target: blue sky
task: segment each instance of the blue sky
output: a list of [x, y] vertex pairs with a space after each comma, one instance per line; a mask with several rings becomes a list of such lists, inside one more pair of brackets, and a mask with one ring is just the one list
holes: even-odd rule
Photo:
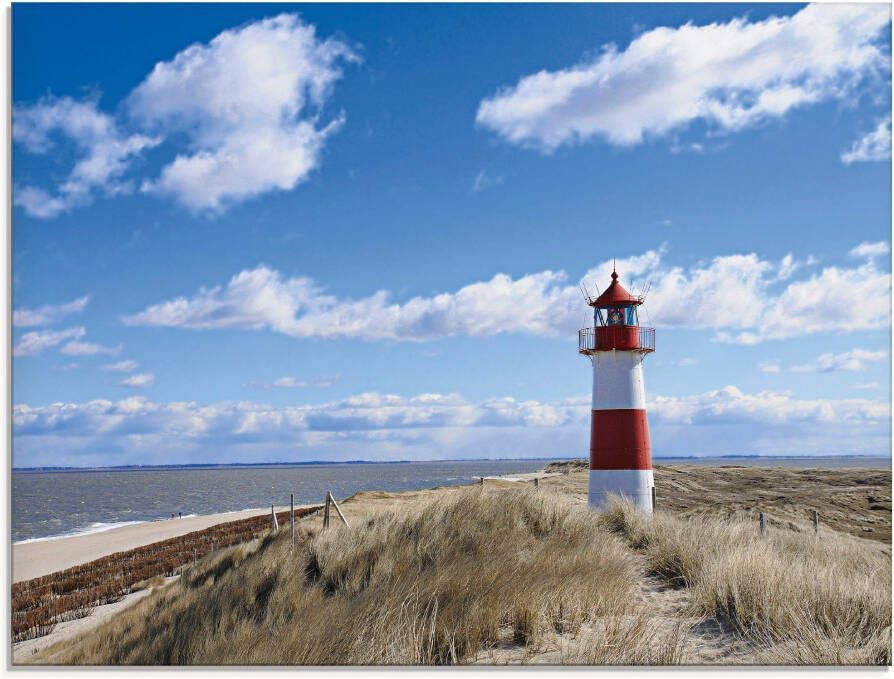
[[560, 6], [150, 5], [89, 6], [24, 4], [13, 7], [13, 150], [14, 462], [15, 466], [338, 459], [408, 459], [587, 455], [591, 370], [576, 352], [576, 330], [589, 322], [577, 284], [605, 286], [613, 257], [628, 288], [652, 281], [644, 318], [656, 325], [658, 351], [645, 362], [654, 455], [769, 454], [886, 454], [890, 444], [890, 9], [884, 5], [564, 5]]

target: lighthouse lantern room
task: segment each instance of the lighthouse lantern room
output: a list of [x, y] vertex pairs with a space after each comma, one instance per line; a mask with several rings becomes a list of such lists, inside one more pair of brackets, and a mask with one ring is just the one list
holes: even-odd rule
[[647, 514], [652, 514], [654, 485], [643, 376], [643, 360], [655, 347], [655, 330], [639, 326], [638, 309], [643, 302], [643, 296], [633, 296], [619, 284], [617, 271], [613, 271], [609, 287], [596, 298], [587, 297], [588, 304], [594, 308], [594, 326], [579, 331], [579, 353], [589, 357], [593, 367], [593, 389], [591, 419], [589, 489], [589, 506], [594, 509], [602, 508], [611, 494], [626, 498]]

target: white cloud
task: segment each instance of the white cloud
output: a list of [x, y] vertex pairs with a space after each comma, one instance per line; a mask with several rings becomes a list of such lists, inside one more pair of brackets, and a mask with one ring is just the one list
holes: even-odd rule
[[77, 101], [68, 97], [59, 98], [47, 97], [30, 106], [17, 106], [14, 110], [13, 139], [32, 154], [46, 154], [54, 150], [53, 135], [59, 134], [75, 144], [80, 156], [68, 175], [52, 193], [43, 188], [29, 185], [14, 186], [14, 201], [32, 217], [51, 218], [91, 202], [96, 191], [111, 195], [130, 192], [133, 186], [122, 178], [133, 159], [145, 150], [160, 143], [160, 138], [137, 134], [127, 135], [121, 131], [111, 116], [98, 110], [96, 100]]
[[880, 42], [890, 21], [890, 6], [882, 4], [823, 4], [809, 6], [788, 17], [773, 17], [757, 22], [740, 19], [700, 26], [659, 27], [639, 35], [623, 50], [606, 44], [598, 57], [558, 71], [542, 71], [522, 77], [515, 86], [504, 88], [480, 103], [475, 120], [512, 142], [549, 152], [561, 145], [600, 137], [615, 145], [629, 146], [685, 128], [698, 119], [721, 131], [737, 131], [767, 119], [781, 117], [794, 108], [832, 99], [849, 99], [860, 80], [887, 70], [889, 58]]
[[871, 382], [869, 383], [862, 383], [855, 385], [855, 389], [866, 390], [875, 390], [880, 388], [880, 384], [876, 382]]
[[863, 242], [851, 249], [849, 253], [852, 257], [863, 259], [873, 259], [880, 256], [887, 255], [890, 251], [890, 244], [884, 240], [877, 242]]
[[786, 424], [794, 422], [819, 424], [875, 422], [884, 424], [890, 422], [890, 404], [862, 399], [796, 399], [786, 392], [764, 391], [749, 395], [734, 386], [728, 386], [693, 396], [675, 397], [656, 396], [647, 402], [650, 418], [654, 417], [656, 424], [664, 422], [676, 424], [706, 424], [735, 423]]
[[144, 183], [143, 190], [172, 197], [194, 210], [220, 211], [228, 205], [268, 191], [293, 189], [317, 166], [324, 141], [342, 124], [341, 116], [327, 124], [320, 124], [321, 110], [341, 76], [340, 64], [359, 60], [353, 49], [336, 39], [319, 40], [312, 25], [303, 23], [296, 14], [284, 14], [220, 33], [207, 44], [194, 44], [177, 54], [172, 60], [157, 63], [151, 73], [130, 95], [126, 104], [134, 120], [166, 134], [185, 133], [191, 148], [165, 167], [157, 179]]
[[[139, 396], [119, 401], [97, 400], [84, 403], [56, 403], [44, 406], [15, 405], [13, 416], [15, 465], [154, 462], [227, 461], [290, 459], [421, 459], [518, 455], [520, 451], [531, 456], [586, 455], [589, 433], [589, 398], [584, 396], [548, 403], [504, 397], [473, 403], [456, 394], [428, 393], [410, 397], [389, 394], [366, 393], [323, 404], [278, 407], [245, 401], [204, 405], [193, 402], [155, 403]], [[806, 453], [887, 452], [891, 404], [864, 399], [800, 400], [782, 392], [745, 393], [733, 386], [694, 395], [648, 399], [654, 454]], [[710, 449], [692, 448], [703, 440], [709, 442]]]
[[58, 345], [68, 340], [83, 337], [85, 333], [83, 326], [56, 331], [33, 331], [23, 334], [16, 343], [13, 350], [13, 357], [24, 357], [37, 355], [47, 349]]
[[64, 345], [61, 349], [61, 353], [68, 355], [77, 356], [110, 355], [117, 355], [122, 349], [122, 345], [111, 347], [95, 343], [88, 342], [72, 341]]
[[150, 373], [137, 373], [122, 380], [118, 383], [122, 386], [134, 388], [142, 388], [150, 386], [154, 383], [154, 374]]
[[250, 382], [244, 385], [245, 386], [268, 389], [273, 388], [326, 388], [336, 385], [340, 378], [340, 375], [336, 375], [304, 380], [289, 376], [277, 378], [272, 383], [254, 382]]
[[[454, 291], [397, 303], [385, 289], [359, 300], [338, 299], [307, 277], [288, 278], [264, 266], [238, 273], [226, 285], [200, 289], [195, 295], [162, 302], [122, 319], [126, 324], [207, 329], [215, 328], [268, 329], [296, 338], [375, 340], [429, 340], [455, 335], [483, 336], [505, 333], [522, 333], [544, 336], [568, 335], [593, 321], [581, 297], [578, 283], [605, 285], [613, 266], [608, 260], [587, 272], [580, 280], [571, 285], [565, 272], [547, 270], [514, 278], [501, 272], [487, 281], [472, 283]], [[755, 254], [721, 256], [687, 269], [664, 265], [664, 249], [617, 261], [624, 285], [633, 291], [652, 281], [641, 323], [665, 327], [714, 329], [716, 340], [746, 344], [815, 333], [879, 329], [890, 325], [891, 273], [879, 270], [871, 259], [850, 268], [830, 266], [808, 276], [802, 275], [813, 265], [788, 255], [777, 262], [761, 259]]]
[[875, 129], [856, 139], [850, 149], [841, 155], [841, 160], [846, 164], [857, 162], [878, 161], [889, 160], [891, 156], [892, 137], [891, 132], [891, 116], [890, 114], [879, 121]]
[[[556, 285], [565, 279], [565, 274], [546, 271], [516, 280], [501, 273], [489, 281], [466, 286], [455, 293], [446, 293], [430, 298], [415, 298], [402, 305], [390, 302], [390, 293], [381, 290], [361, 300], [341, 300], [326, 294], [308, 278], [285, 279], [277, 272], [264, 267], [238, 273], [225, 287], [204, 288], [193, 298], [181, 298], [155, 305], [140, 313], [123, 318], [129, 325], [179, 326], [199, 329], [231, 327], [258, 330], [267, 328], [295, 337], [413, 340], [429, 339], [454, 334], [484, 335], [499, 332], [532, 332], [552, 335], [563, 314], [581, 305], [580, 292]], [[519, 299], [525, 299], [525, 305], [516, 304]]]
[[57, 305], [45, 305], [35, 308], [24, 308], [16, 309], [13, 313], [13, 326], [18, 327], [30, 327], [51, 325], [70, 314], [82, 311], [88, 304], [90, 297], [84, 296], [70, 302]]
[[791, 367], [793, 372], [818, 372], [823, 373], [839, 371], [858, 372], [866, 370], [866, 361], [880, 361], [888, 357], [888, 352], [884, 350], [873, 351], [857, 348], [846, 352], [838, 353], [825, 353], [817, 357], [816, 361]]
[[778, 373], [782, 370], [778, 363], [766, 362], [759, 363], [759, 368], [761, 372], [768, 373]]
[[139, 368], [139, 362], [132, 360], [124, 360], [116, 363], [103, 365], [101, 370], [115, 372], [129, 373]]

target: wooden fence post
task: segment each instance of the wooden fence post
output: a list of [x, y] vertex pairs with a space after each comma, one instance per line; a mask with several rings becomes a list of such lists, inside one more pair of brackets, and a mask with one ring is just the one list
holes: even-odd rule
[[271, 531], [275, 533], [278, 532], [279, 528], [278, 522], [274, 508], [274, 504], [271, 504]]
[[292, 492], [290, 495], [290, 519], [291, 541], [291, 549], [294, 550], [295, 544], [295, 526], [294, 503], [294, 495]]
[[651, 488], [651, 500], [652, 508], [653, 512], [655, 510], [656, 502], [656, 490], [654, 484]]
[[539, 487], [539, 478], [537, 477], [535, 477], [533, 481], [534, 481], [534, 487], [537, 488]]
[[325, 529], [329, 527], [330, 519], [330, 506], [331, 492], [327, 491], [325, 500], [325, 504], [323, 522], [323, 528]]
[[813, 523], [815, 532], [818, 533], [819, 531], [819, 513], [816, 509], [813, 512]]
[[765, 535], [767, 528], [767, 516], [764, 512], [760, 512], [759, 518], [761, 535]]
[[344, 525], [349, 527], [349, 523], [344, 516], [338, 504], [335, 499], [332, 495], [330, 490], [329, 494], [329, 498], [337, 513], [339, 517], [342, 521]]
[[481, 476], [479, 482], [479, 484], [483, 486], [484, 484], [484, 478], [485, 477]]
[[194, 548], [193, 553], [194, 551], [194, 566], [197, 562], [197, 548]]

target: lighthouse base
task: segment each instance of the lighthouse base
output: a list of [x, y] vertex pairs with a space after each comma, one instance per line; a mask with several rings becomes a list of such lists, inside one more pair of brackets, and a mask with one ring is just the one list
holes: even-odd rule
[[606, 508], [612, 495], [630, 501], [635, 507], [650, 517], [652, 513], [652, 489], [654, 482], [652, 470], [591, 470], [589, 474], [589, 485], [588, 506], [594, 510], [601, 510]]

